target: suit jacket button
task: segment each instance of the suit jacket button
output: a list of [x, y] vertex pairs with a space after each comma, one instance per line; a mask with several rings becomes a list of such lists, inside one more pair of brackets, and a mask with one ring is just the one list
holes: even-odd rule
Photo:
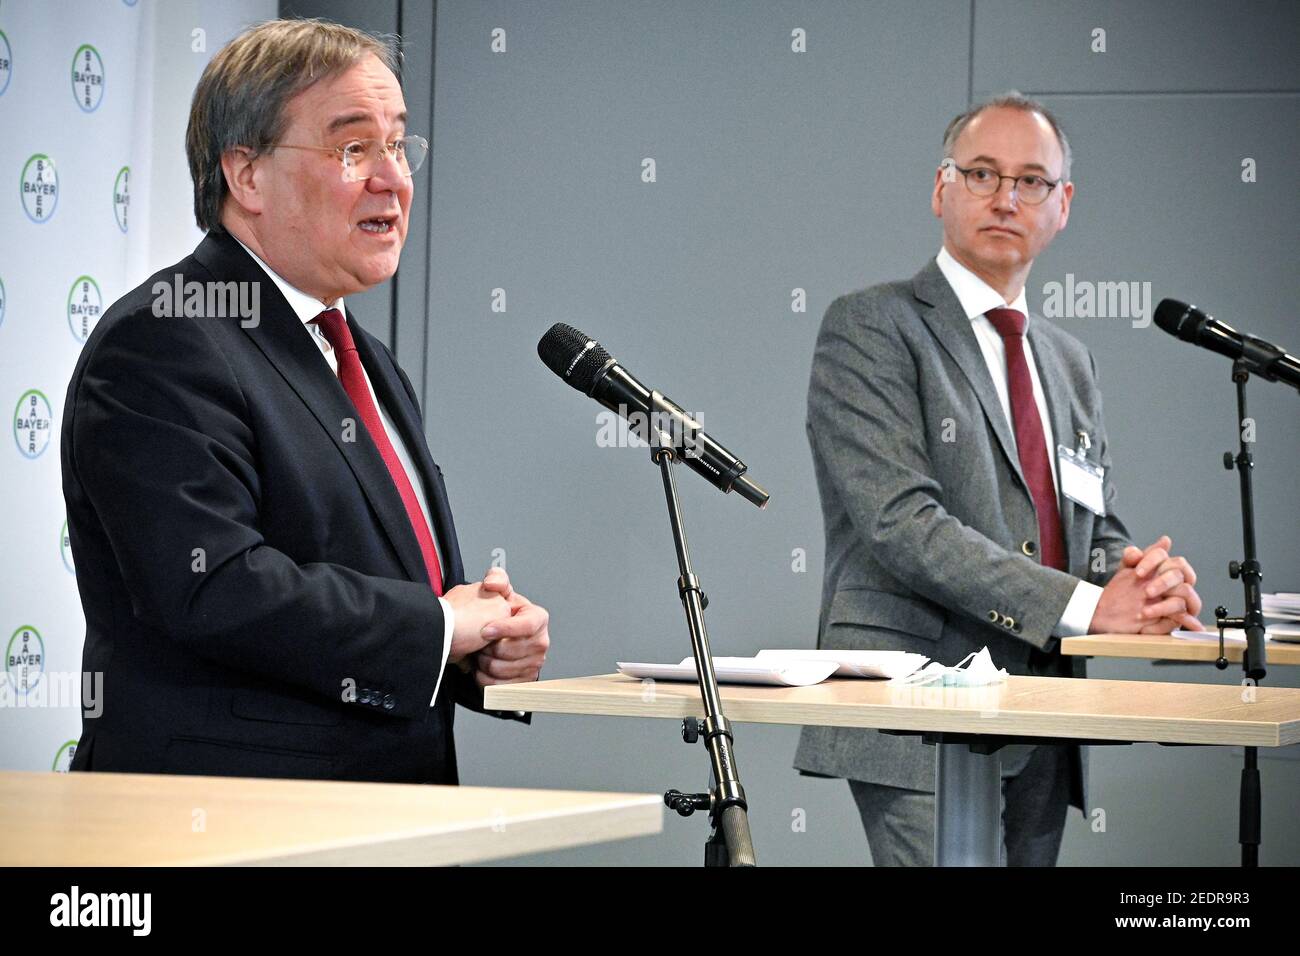
[[1014, 632], [1018, 633], [1022, 630], [1022, 626], [1021, 622], [1017, 621], [1013, 621], [1011, 628]]
[[396, 700], [393, 694], [386, 694], [381, 702], [384, 709], [390, 711], [394, 709], [396, 705]]
[[1021, 546], [1022, 553], [1028, 556], [1034, 556], [1037, 550], [1035, 542], [1031, 540], [1025, 540]]
[[1000, 617], [999, 613], [995, 610], [989, 610], [988, 615], [990, 622], [995, 623], [999, 621]]
[[1018, 626], [1014, 618], [1006, 616], [1003, 622], [1006, 627], [1013, 630], [1016, 630]]

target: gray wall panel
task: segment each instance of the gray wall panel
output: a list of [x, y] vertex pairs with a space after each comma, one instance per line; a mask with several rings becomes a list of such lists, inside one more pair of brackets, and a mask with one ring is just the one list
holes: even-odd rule
[[[1085, 3], [1046, 3], [1021, 0], [979, 0], [975, 5], [974, 77], [976, 94], [996, 92], [1011, 86], [1042, 92], [1224, 91], [1294, 89], [1300, 88], [1300, 62], [1294, 55], [1300, 32], [1300, 7], [1291, 0], [1228, 2], [1221, 0], [1095, 0]], [[1105, 52], [1093, 52], [1093, 30], [1105, 30]]]
[[[1294, 318], [1300, 282], [1293, 267], [1300, 199], [1288, 172], [1300, 116], [1300, 97], [1234, 97], [1178, 98], [1134, 96], [1120, 99], [1052, 97], [1045, 100], [1067, 120], [1079, 153], [1073, 176], [1077, 190], [1068, 227], [1036, 264], [1029, 283], [1030, 306], [1041, 307], [1046, 283], [1074, 280], [1149, 282], [1153, 301], [1166, 297], [1197, 303], [1231, 325], [1298, 349]], [[1235, 409], [1230, 360], [1176, 341], [1153, 325], [1137, 329], [1129, 318], [1060, 318], [1057, 322], [1093, 348], [1107, 396], [1107, 412], [1123, 509], [1134, 535], [1149, 540], [1162, 529], [1184, 528], [1174, 539], [1197, 567], [1222, 579], [1201, 589], [1204, 597], [1240, 600], [1239, 586], [1221, 573], [1229, 557], [1240, 557], [1240, 528], [1236, 511], [1236, 475], [1223, 470], [1218, 453], [1235, 447]], [[1292, 468], [1300, 439], [1296, 394], [1280, 386], [1256, 380], [1249, 385], [1250, 410], [1259, 427], [1255, 481], [1259, 515], [1285, 516], [1294, 502]], [[1300, 553], [1294, 545], [1294, 523], [1261, 529], [1260, 556], [1272, 582], [1300, 581]], [[1240, 163], [1245, 155], [1258, 161], [1259, 181], [1242, 183]]]

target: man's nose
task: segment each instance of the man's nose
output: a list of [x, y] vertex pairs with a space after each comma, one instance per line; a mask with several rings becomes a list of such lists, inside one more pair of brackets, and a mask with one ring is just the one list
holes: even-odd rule
[[[1017, 192], [1018, 182], [1014, 180], [1005, 179], [999, 180], [998, 189], [993, 196], [993, 209], [1001, 211], [1014, 212], [1018, 210], [1020, 199]], [[1009, 183], [1008, 189], [1003, 190], [1003, 183]]]
[[390, 191], [399, 192], [410, 187], [411, 177], [407, 176], [394, 151], [390, 150], [385, 150], [367, 183], [371, 191]]

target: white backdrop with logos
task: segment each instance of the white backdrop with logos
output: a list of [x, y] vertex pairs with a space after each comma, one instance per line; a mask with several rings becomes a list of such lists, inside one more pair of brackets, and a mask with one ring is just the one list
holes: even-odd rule
[[10, 416], [0, 453], [0, 646], [5, 651], [0, 679], [0, 769], [67, 769], [80, 731], [84, 624], [66, 529], [59, 460], [60, 427], [67, 383], [79, 351], [104, 309], [158, 268], [184, 256], [197, 241], [183, 141], [188, 101], [198, 76], [214, 52], [247, 24], [275, 15], [274, 0], [154, 3], [149, 0], [29, 0], [0, 3], [0, 404]]

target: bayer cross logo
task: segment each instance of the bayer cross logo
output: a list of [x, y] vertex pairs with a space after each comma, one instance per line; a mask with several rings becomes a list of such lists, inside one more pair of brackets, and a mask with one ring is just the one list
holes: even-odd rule
[[123, 233], [127, 232], [128, 224], [129, 190], [130, 168], [124, 165], [119, 171], [115, 181], [113, 194], [114, 212], [119, 228]]
[[8, 39], [4, 32], [0, 30], [0, 95], [4, 94], [9, 84], [12, 72], [12, 53]]
[[79, 107], [85, 112], [95, 112], [103, 99], [105, 78], [104, 67], [99, 52], [90, 44], [84, 44], [76, 50], [72, 65], [72, 83], [73, 93]]
[[45, 657], [43, 639], [35, 628], [28, 626], [20, 626], [12, 635], [8, 643], [5, 654], [5, 666], [9, 686], [14, 692], [25, 695], [38, 684], [43, 673]]
[[68, 295], [67, 306], [68, 325], [74, 337], [79, 343], [84, 343], [98, 321], [102, 312], [102, 294], [95, 280], [87, 275], [82, 275], [75, 280]]
[[30, 389], [21, 396], [15, 411], [14, 426], [15, 440], [21, 453], [29, 459], [36, 459], [45, 451], [50, 441], [52, 430], [52, 411], [48, 400], [39, 390]]
[[42, 223], [47, 221], [53, 214], [57, 206], [59, 191], [58, 177], [54, 161], [46, 154], [34, 154], [27, 161], [23, 168], [21, 178], [21, 191], [23, 206], [28, 216], [33, 222]]

